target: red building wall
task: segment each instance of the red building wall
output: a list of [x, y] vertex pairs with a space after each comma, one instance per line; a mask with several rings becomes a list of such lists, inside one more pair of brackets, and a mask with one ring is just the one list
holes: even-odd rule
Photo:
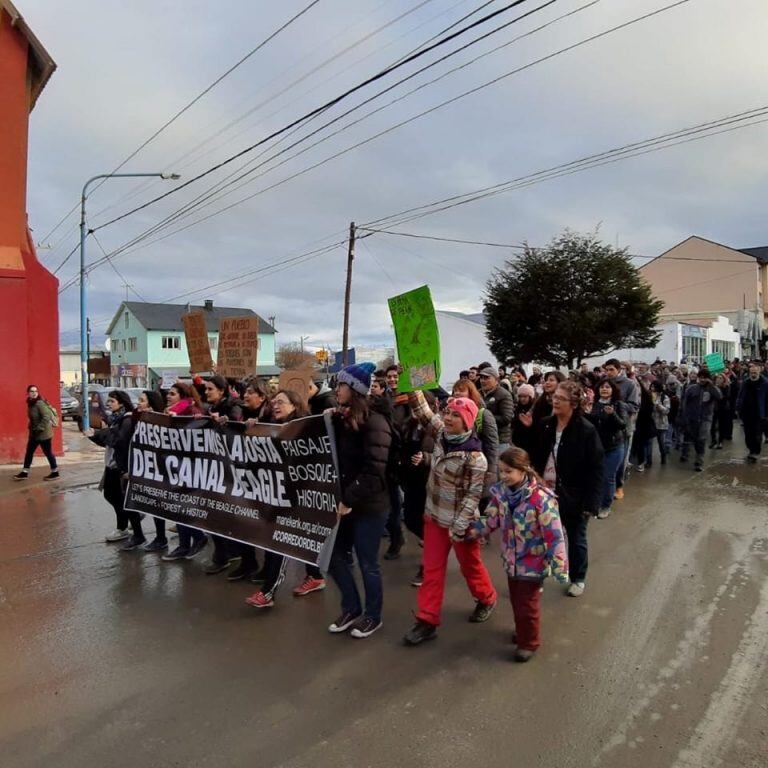
[[[28, 40], [19, 28], [11, 26], [11, 18], [5, 10], [0, 10], [0, 337], [3, 343], [3, 394], [0, 398], [0, 463], [21, 463], [27, 439], [26, 389], [29, 384], [36, 384], [45, 398], [59, 408], [59, 373], [58, 280], [39, 263], [27, 226], [26, 195], [28, 128], [34, 74], [30, 66], [30, 48]], [[62, 454], [61, 429], [53, 440], [57, 454]]]

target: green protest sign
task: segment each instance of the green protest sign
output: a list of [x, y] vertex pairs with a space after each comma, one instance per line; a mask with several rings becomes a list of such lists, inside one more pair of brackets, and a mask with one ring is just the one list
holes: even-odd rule
[[430, 291], [428, 285], [388, 299], [388, 303], [394, 327], [398, 360], [403, 369], [399, 379], [398, 392], [410, 392], [417, 389], [433, 389], [439, 385], [440, 371], [440, 347], [438, 326]]
[[725, 370], [725, 364], [721, 353], [711, 353], [704, 356], [704, 364], [712, 374], [716, 374]]

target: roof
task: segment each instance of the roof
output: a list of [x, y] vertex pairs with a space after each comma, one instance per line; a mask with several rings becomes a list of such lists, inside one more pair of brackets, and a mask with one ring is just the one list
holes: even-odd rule
[[144, 302], [122, 302], [111, 322], [107, 330], [107, 334], [111, 333], [112, 329], [125, 309], [131, 312], [146, 330], [183, 331], [182, 315], [199, 310], [206, 318], [207, 331], [214, 332], [218, 331], [220, 318], [246, 316], [255, 316], [259, 318], [259, 332], [265, 334], [274, 334], [275, 330], [273, 326], [258, 315], [253, 310], [246, 308], [220, 307], [215, 305], [209, 309], [201, 305], [156, 303]]
[[486, 326], [486, 316], [482, 313], [467, 314], [456, 311], [442, 310], [436, 310], [436, 313], [456, 318], [482, 326]]
[[9, 15], [12, 27], [18, 30], [28, 41], [30, 54], [28, 61], [28, 67], [32, 75], [31, 82], [31, 91], [30, 112], [34, 107], [37, 99], [57, 67], [55, 62], [42, 44], [29, 27], [21, 14], [10, 0], [0, 0], [0, 9]]
[[758, 247], [739, 249], [740, 252], [753, 257], [756, 259], [762, 264], [768, 263], [768, 246], [761, 246], [763, 247]]

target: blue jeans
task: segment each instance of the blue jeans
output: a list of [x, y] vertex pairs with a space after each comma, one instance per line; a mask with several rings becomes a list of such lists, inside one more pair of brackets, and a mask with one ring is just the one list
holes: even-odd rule
[[603, 494], [601, 505], [601, 509], [610, 509], [614, 498], [616, 488], [617, 472], [622, 463], [624, 456], [624, 446], [623, 443], [615, 448], [604, 453]]
[[340, 523], [331, 558], [328, 572], [338, 586], [342, 596], [341, 606], [342, 612], [358, 616], [363, 613], [362, 605], [353, 574], [351, 553], [354, 549], [361, 572], [365, 595], [365, 615], [378, 623], [381, 619], [383, 600], [383, 589], [379, 559], [379, 549], [385, 520], [375, 515], [357, 514], [353, 512], [343, 517]]

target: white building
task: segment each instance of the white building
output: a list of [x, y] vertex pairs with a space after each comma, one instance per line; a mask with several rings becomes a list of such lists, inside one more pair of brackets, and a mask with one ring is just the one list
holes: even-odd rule
[[470, 314], [444, 310], [436, 310], [436, 315], [440, 337], [441, 359], [441, 371], [440, 384], [448, 390], [458, 378], [460, 372], [485, 361], [497, 366], [498, 362], [490, 350], [486, 332], [485, 318], [482, 313]]
[[650, 363], [657, 359], [679, 364], [684, 357], [687, 362], [700, 363], [707, 354], [720, 352], [726, 361], [741, 356], [741, 336], [726, 316], [719, 316], [693, 321], [667, 320], [656, 327], [662, 334], [658, 343], [654, 348], [640, 349], [622, 349], [611, 352], [601, 357], [591, 358], [586, 361], [590, 366], [599, 365], [610, 357], [633, 361]]

